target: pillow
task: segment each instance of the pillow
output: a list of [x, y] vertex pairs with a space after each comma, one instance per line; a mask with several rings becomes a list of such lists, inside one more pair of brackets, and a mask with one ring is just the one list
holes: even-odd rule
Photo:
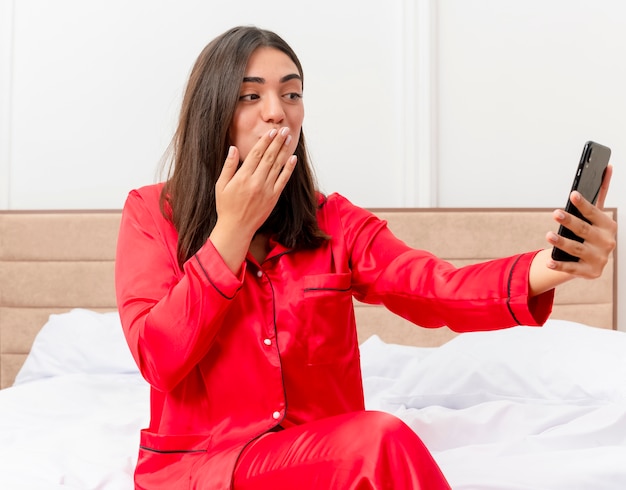
[[400, 372], [415, 373], [419, 371], [422, 360], [437, 349], [433, 347], [421, 347], [389, 343], [384, 342], [378, 335], [372, 335], [359, 346], [361, 359], [361, 372], [366, 404], [366, 408], [372, 410], [385, 410], [387, 397], [397, 380]]
[[49, 319], [35, 338], [31, 351], [16, 378], [15, 385], [43, 378], [77, 373], [102, 374], [136, 373], [138, 370], [124, 337], [118, 312], [100, 313], [85, 309], [74, 309], [66, 313], [50, 315]]
[[484, 402], [500, 400], [529, 401], [544, 403], [558, 403], [567, 402], [580, 405], [614, 402], [626, 402], [626, 333], [592, 327], [570, 321], [550, 320], [542, 327], [521, 326], [498, 331], [465, 333], [436, 349], [418, 363], [408, 364], [400, 371], [393, 384], [383, 396], [389, 409], [396, 409], [400, 406], [419, 408], [436, 405], [457, 409], [464, 408]]

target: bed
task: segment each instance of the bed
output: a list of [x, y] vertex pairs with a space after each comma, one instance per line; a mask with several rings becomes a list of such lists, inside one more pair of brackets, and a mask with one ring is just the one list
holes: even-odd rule
[[[356, 304], [367, 408], [388, 411], [400, 417], [421, 436], [455, 489], [626, 489], [626, 332], [617, 331], [615, 255], [600, 279], [567, 284], [557, 292], [553, 314], [543, 328], [521, 326], [506, 330], [456, 335], [446, 328], [426, 329], [410, 325], [378, 307]], [[148, 387], [138, 373], [125, 344], [116, 311], [113, 278], [114, 253], [120, 211], [0, 211], [0, 489], [131, 489], [140, 428], [148, 424]], [[458, 265], [543, 247], [545, 232], [554, 227], [547, 209], [380, 209], [374, 211], [407, 243], [430, 250]], [[615, 217], [617, 210], [606, 210]]]

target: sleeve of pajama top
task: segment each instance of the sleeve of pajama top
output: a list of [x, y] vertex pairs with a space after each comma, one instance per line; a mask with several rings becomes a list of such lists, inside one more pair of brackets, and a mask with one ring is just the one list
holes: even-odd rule
[[147, 187], [130, 193], [124, 206], [118, 239], [115, 272], [117, 301], [126, 337], [133, 355], [144, 377], [156, 388], [167, 392], [180, 381], [207, 352], [221, 324], [220, 319], [242, 284], [242, 279], [230, 271], [209, 240], [200, 250], [184, 264], [184, 272], [179, 269], [176, 257], [177, 234], [172, 224], [162, 217], [158, 204], [160, 185]]
[[456, 331], [490, 330], [519, 325], [542, 325], [551, 313], [554, 290], [529, 299], [528, 279], [530, 264], [537, 251], [458, 268], [426, 251], [412, 249], [393, 235], [384, 222], [365, 210], [353, 205], [340, 195], [329, 196], [326, 206], [336, 206], [342, 229], [339, 233], [344, 237], [352, 275], [352, 285], [355, 297], [362, 302], [385, 305], [389, 310], [419, 325], [426, 327], [437, 327], [445, 325]]

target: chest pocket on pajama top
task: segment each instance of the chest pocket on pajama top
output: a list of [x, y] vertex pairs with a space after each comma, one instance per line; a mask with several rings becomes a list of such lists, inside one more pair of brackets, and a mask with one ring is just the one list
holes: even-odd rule
[[347, 356], [351, 357], [356, 336], [354, 328], [350, 273], [336, 273], [305, 276], [303, 286], [303, 300], [300, 306], [299, 319], [302, 325], [308, 348], [308, 363], [313, 364], [337, 363]]

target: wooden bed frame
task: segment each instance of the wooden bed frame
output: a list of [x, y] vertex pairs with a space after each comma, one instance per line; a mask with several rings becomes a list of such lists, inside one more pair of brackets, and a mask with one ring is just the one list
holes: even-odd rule
[[[59, 313], [78, 307], [101, 311], [115, 310], [114, 277], [115, 247], [120, 218], [120, 210], [83, 211], [0, 211], [0, 388], [10, 386], [28, 354], [36, 335], [52, 313]], [[411, 246], [426, 249], [458, 265], [504, 256], [545, 247], [544, 237], [547, 231], [555, 228], [550, 209], [455, 209], [435, 208], [431, 209], [373, 209], [377, 215], [387, 220], [391, 229]], [[574, 281], [558, 289], [552, 317], [577, 321], [602, 328], [617, 328], [616, 307], [617, 260], [615, 254], [604, 273], [589, 289], [587, 281]], [[355, 303], [360, 341], [374, 334], [389, 342], [428, 346], [440, 345], [456, 335], [446, 328], [434, 329], [419, 328], [387, 312], [384, 308]], [[617, 210], [613, 208], [606, 211], [616, 219]]]

